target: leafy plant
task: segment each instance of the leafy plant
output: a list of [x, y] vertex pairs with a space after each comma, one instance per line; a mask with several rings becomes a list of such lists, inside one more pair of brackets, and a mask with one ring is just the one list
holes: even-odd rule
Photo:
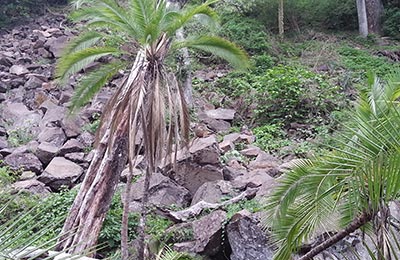
[[255, 144], [263, 150], [266, 151], [273, 152], [279, 149], [280, 148], [291, 144], [290, 140], [287, 139], [285, 133], [282, 128], [282, 124], [272, 124], [268, 125], [264, 125], [253, 129], [253, 133], [256, 137], [256, 141]]
[[395, 255], [398, 251], [392, 245], [397, 239], [393, 234], [390, 212], [387, 207], [390, 201], [398, 199], [400, 190], [399, 172], [400, 168], [400, 131], [400, 109], [398, 101], [400, 90], [400, 74], [396, 73], [384, 84], [377, 78], [371, 77], [367, 80], [371, 90], [361, 95], [354, 117], [354, 123], [348, 130], [348, 135], [343, 135], [340, 139], [341, 145], [337, 147], [331, 152], [322, 157], [293, 162], [293, 168], [280, 179], [280, 183], [271, 196], [267, 205], [269, 217], [265, 224], [271, 228], [278, 245], [275, 259], [290, 259], [292, 253], [296, 252], [305, 240], [309, 240], [317, 229], [323, 227], [328, 231], [337, 231], [335, 235], [331, 236], [323, 243], [315, 247], [299, 259], [310, 259], [323, 250], [337, 242], [347, 235], [366, 225], [376, 238], [375, 244], [376, 250], [370, 251], [373, 259], [383, 259], [388, 254]]
[[8, 131], [7, 134], [8, 135], [7, 139], [10, 145], [14, 147], [17, 147], [28, 143], [34, 139], [34, 135], [32, 134], [30, 129], [27, 127], [18, 127], [18, 128]]
[[364, 50], [357, 49], [349, 47], [343, 47], [339, 49], [339, 52], [343, 58], [343, 63], [347, 69], [352, 70], [360, 76], [358, 77], [366, 78], [368, 71], [375, 73], [379, 76], [384, 78], [387, 75], [391, 73], [400, 67], [400, 65], [389, 62], [388, 60], [382, 57], [377, 57], [372, 55], [368, 52]]

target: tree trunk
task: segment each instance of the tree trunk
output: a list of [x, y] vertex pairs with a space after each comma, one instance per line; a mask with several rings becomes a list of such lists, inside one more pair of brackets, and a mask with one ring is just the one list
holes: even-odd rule
[[368, 33], [380, 34], [381, 32], [381, 19], [383, 12], [383, 5], [381, 0], [365, 0], [366, 8], [366, 12], [368, 27]]
[[278, 13], [278, 21], [279, 35], [280, 39], [283, 39], [284, 33], [284, 0], [280, 0], [279, 4]]
[[359, 32], [362, 37], [367, 37], [368, 33], [368, 24], [367, 19], [366, 4], [365, 0], [356, 0], [357, 2], [357, 9], [359, 28]]
[[[89, 168], [75, 200], [70, 210], [62, 231], [62, 235], [58, 241], [57, 250], [68, 249], [69, 253], [83, 252], [96, 246], [99, 234], [104, 220], [108, 211], [122, 171], [125, 166], [127, 159], [128, 133], [128, 120], [121, 120], [113, 134], [114, 141], [111, 147], [108, 147], [108, 142], [109, 134], [105, 134], [95, 151], [95, 155]], [[127, 108], [123, 115], [127, 117], [128, 113]], [[74, 231], [72, 236], [70, 231]]]
[[297, 260], [312, 260], [312, 258], [322, 252], [336, 243], [340, 241], [347, 236], [361, 227], [368, 222], [371, 221], [375, 214], [370, 212], [363, 212], [359, 217], [355, 219], [343, 230], [337, 233], [328, 239], [311, 250], [306, 254]]

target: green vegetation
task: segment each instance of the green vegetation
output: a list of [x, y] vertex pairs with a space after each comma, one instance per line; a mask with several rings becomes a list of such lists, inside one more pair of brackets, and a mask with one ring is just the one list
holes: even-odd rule
[[[324, 156], [296, 162], [293, 169], [283, 176], [268, 203], [270, 217], [266, 223], [267, 227], [272, 229], [275, 238], [279, 245], [274, 259], [289, 259], [292, 253], [296, 252], [301, 244], [308, 239], [315, 230], [323, 226], [335, 230], [346, 235], [360, 228], [367, 223], [374, 223], [368, 231], [376, 236], [378, 241], [385, 241], [376, 243], [373, 251], [383, 255], [397, 254], [390, 245], [394, 238], [390, 225], [390, 214], [382, 217], [382, 212], [387, 212], [389, 202], [399, 198], [400, 184], [399, 177], [400, 161], [399, 144], [400, 136], [400, 110], [398, 100], [400, 93], [400, 74], [398, 73], [389, 77], [388, 81], [384, 83], [377, 78], [369, 77], [368, 82], [370, 91], [362, 93], [353, 117], [354, 124], [348, 129], [348, 133], [340, 137], [340, 145]], [[380, 227], [388, 227], [383, 231]], [[333, 243], [334, 239], [327, 239]]]
[[31, 17], [36, 14], [43, 14], [44, 8], [53, 5], [63, 5], [67, 3], [67, 0], [3, 0], [0, 6], [0, 28], [7, 25], [17, 22], [21, 20], [21, 18], [27, 18]]
[[29, 128], [30, 127], [19, 127], [15, 129], [8, 131], [7, 134], [8, 135], [7, 139], [9, 143], [12, 147], [17, 147], [28, 143], [34, 139], [34, 136]]

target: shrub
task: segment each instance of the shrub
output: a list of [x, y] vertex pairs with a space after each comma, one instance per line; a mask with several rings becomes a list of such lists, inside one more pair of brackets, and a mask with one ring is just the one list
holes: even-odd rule
[[396, 68], [400, 68], [399, 64], [389, 62], [386, 58], [382, 57], [373, 56], [373, 55], [364, 50], [356, 49], [349, 47], [343, 47], [338, 51], [342, 57], [343, 63], [347, 69], [349, 69], [359, 74], [359, 76], [364, 78], [366, 75], [366, 73], [370, 71], [377, 74], [378, 76], [383, 78], [391, 72], [395, 70]]
[[383, 26], [383, 31], [385, 35], [392, 37], [396, 39], [400, 39], [400, 22], [399, 24], [400, 18], [400, 7], [390, 7], [385, 10]]

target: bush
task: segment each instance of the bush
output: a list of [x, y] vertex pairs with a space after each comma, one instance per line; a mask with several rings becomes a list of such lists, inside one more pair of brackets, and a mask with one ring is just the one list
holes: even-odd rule
[[368, 52], [364, 50], [355, 49], [350, 47], [343, 47], [338, 51], [342, 57], [343, 63], [347, 69], [349, 69], [359, 74], [359, 77], [365, 78], [366, 73], [370, 71], [377, 74], [379, 77], [383, 78], [391, 72], [395, 70], [396, 68], [400, 68], [400, 65], [388, 61], [386, 58], [374, 56]]
[[305, 123], [323, 123], [328, 120], [330, 112], [339, 108], [339, 104], [343, 103], [341, 92], [339, 88], [328, 83], [323, 76], [299, 67], [285, 66], [280, 65], [267, 70], [263, 74], [259, 75], [252, 73], [232, 73], [221, 79], [216, 82], [215, 86], [220, 93], [228, 97], [232, 103], [231, 105], [238, 104], [237, 100], [240, 99], [242, 104], [240, 108], [236, 107], [238, 111], [243, 116], [253, 116], [246, 114], [250, 112], [254, 113], [256, 125], [275, 124], [280, 124], [287, 125], [292, 122]]
[[385, 35], [392, 37], [396, 39], [400, 39], [400, 8], [398, 7], [390, 7], [385, 10], [383, 26], [383, 31]]
[[58, 5], [67, 4], [67, 0], [9, 0], [3, 0], [0, 6], [0, 27], [8, 25], [21, 20], [21, 18], [26, 18], [36, 14], [42, 14], [45, 6], [52, 5]]

